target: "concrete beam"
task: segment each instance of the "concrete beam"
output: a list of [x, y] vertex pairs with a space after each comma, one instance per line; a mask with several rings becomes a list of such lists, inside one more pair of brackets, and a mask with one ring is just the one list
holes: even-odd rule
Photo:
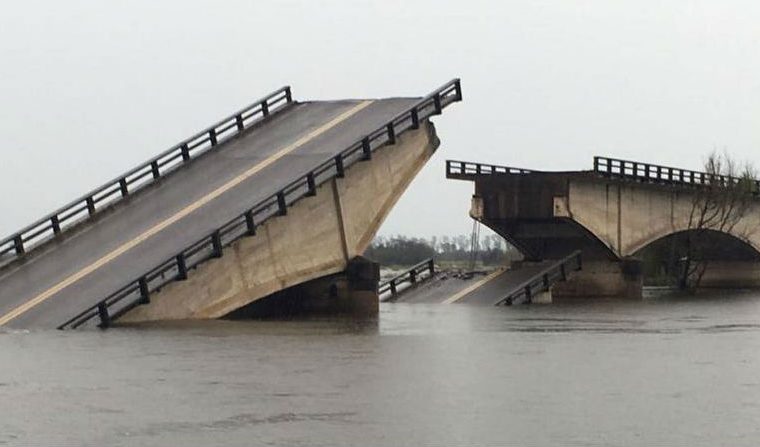
[[[689, 216], [692, 208], [693, 192], [657, 186], [623, 182], [612, 182], [594, 178], [586, 179], [577, 178], [570, 181], [567, 196], [555, 198], [555, 202], [562, 203], [555, 215], [559, 217], [569, 217], [587, 229], [603, 242], [620, 258], [636, 255], [638, 251], [660, 238], [689, 229]], [[760, 251], [760, 203], [755, 203], [751, 210], [743, 217], [730, 234]]]

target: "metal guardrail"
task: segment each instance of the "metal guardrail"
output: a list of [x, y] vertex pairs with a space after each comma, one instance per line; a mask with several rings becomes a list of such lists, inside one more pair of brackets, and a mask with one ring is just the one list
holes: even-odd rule
[[538, 293], [549, 290], [550, 287], [557, 282], [566, 280], [569, 272], [582, 270], [581, 250], [577, 250], [571, 254], [546, 268], [521, 284], [512, 292], [496, 301], [493, 305], [511, 305], [516, 303], [519, 299], [524, 298], [524, 303], [530, 303], [533, 297]]
[[165, 151], [136, 167], [51, 213], [4, 239], [0, 243], [0, 267], [18, 259], [48, 241], [79, 224], [92, 218], [108, 208], [163, 178], [180, 167], [241, 134], [273, 114], [282, 110], [293, 103], [290, 86], [284, 86]]
[[[377, 292], [380, 295], [390, 292], [390, 296], [382, 301], [391, 301], [395, 299], [402, 290], [399, 290], [399, 286], [408, 282], [411, 286], [430, 278], [435, 274], [435, 267], [433, 258], [429, 258], [413, 266], [409, 269], [387, 281], [378, 285]], [[422, 276], [426, 274], [427, 272], [427, 276]]]
[[530, 170], [518, 168], [481, 163], [452, 160], [446, 160], [446, 173], [447, 177], [457, 175], [479, 175], [502, 174], [528, 174], [534, 172]]
[[[745, 180], [740, 178], [713, 174], [702, 172], [627, 160], [596, 156], [594, 160], [594, 172], [605, 177], [674, 185], [695, 186], [709, 186], [714, 185], [723, 186], [734, 185]], [[760, 180], [753, 180], [751, 188], [754, 195], [760, 195]]]
[[255, 235], [256, 227], [270, 218], [287, 215], [287, 208], [302, 198], [316, 195], [317, 187], [331, 179], [344, 177], [345, 169], [358, 162], [371, 160], [373, 152], [386, 145], [395, 144], [399, 135], [410, 129], [418, 129], [425, 118], [441, 114], [445, 107], [462, 99], [460, 80], [455, 78], [434, 91], [409, 108], [333, 157], [318, 165], [309, 172], [293, 181], [278, 192], [254, 205], [247, 211], [228, 222], [206, 237], [187, 247], [175, 256], [156, 266], [89, 308], [62, 324], [58, 329], [77, 328], [97, 316], [100, 320], [99, 328], [107, 328], [111, 322], [138, 305], [149, 303], [151, 294], [173, 281], [186, 279], [189, 271], [205, 261], [223, 256], [223, 248], [242, 238]]

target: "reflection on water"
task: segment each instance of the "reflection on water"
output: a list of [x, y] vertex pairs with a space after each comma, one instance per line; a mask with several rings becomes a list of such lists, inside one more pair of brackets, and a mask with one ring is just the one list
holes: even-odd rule
[[442, 305], [383, 304], [378, 318], [359, 321], [344, 318], [255, 322], [199, 322], [127, 327], [103, 332], [13, 332], [0, 334], [0, 445], [240, 445], [506, 445], [756, 445], [760, 435], [760, 295], [740, 294], [693, 298], [650, 299], [638, 302], [594, 301], [501, 308]]

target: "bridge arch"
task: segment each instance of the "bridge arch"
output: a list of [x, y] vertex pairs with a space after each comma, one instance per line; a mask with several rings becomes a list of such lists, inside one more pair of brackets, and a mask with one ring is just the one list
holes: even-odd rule
[[699, 230], [693, 229], [683, 229], [663, 234], [653, 234], [647, 239], [642, 240], [638, 245], [631, 247], [630, 254], [638, 258], [648, 250], [669, 247], [676, 249], [684, 246], [690, 234], [693, 235], [700, 231], [699, 237], [702, 244], [703, 255], [705, 260], [735, 261], [760, 261], [760, 246], [752, 239], [739, 236], [730, 232], [725, 232], [708, 229]]

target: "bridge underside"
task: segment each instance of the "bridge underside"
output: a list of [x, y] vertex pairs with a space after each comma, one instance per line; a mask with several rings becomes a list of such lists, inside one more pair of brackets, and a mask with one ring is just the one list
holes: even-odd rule
[[549, 259], [559, 259], [576, 250], [582, 250], [585, 260], [616, 260], [615, 255], [588, 231], [571, 220], [563, 218], [537, 219], [504, 219], [489, 217], [483, 217], [481, 221], [507, 240], [512, 245], [519, 250], [527, 261], [539, 261]]
[[663, 285], [683, 272], [683, 259], [690, 255], [695, 262], [704, 263], [705, 275], [701, 282], [701, 287], [722, 287], [751, 288], [760, 287], [760, 253], [747, 243], [731, 235], [715, 231], [684, 231], [668, 235], [649, 244], [637, 252], [635, 256], [642, 261], [645, 282], [654, 285]]

